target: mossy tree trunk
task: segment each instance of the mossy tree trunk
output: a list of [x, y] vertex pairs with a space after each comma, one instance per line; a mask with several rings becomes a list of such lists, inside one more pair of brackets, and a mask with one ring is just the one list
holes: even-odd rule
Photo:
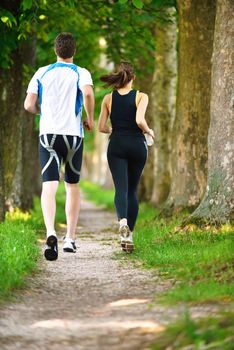
[[5, 191], [4, 176], [3, 159], [2, 160], [3, 152], [2, 134], [2, 129], [0, 129], [0, 222], [3, 222], [5, 218]]
[[170, 192], [164, 208], [170, 212], [179, 210], [185, 208], [192, 208], [198, 205], [204, 193], [207, 177], [207, 139], [210, 116], [210, 93], [211, 61], [213, 42], [213, 37], [215, 18], [215, 0], [178, 0], [179, 22], [179, 44], [178, 67], [178, 77], [176, 111], [176, 116], [172, 136], [172, 178]]
[[[150, 128], [154, 129], [154, 117], [153, 102], [150, 97], [152, 89], [154, 69], [154, 57], [152, 52], [149, 61], [149, 67], [144, 67], [144, 63], [142, 61], [142, 73], [143, 73], [141, 77], [137, 79], [137, 85], [140, 87], [139, 90], [145, 93], [149, 96], [149, 102], [146, 113], [145, 117]], [[148, 147], [148, 158], [142, 175], [138, 189], [138, 193], [140, 201], [150, 201], [152, 194], [154, 179], [154, 174], [153, 170], [154, 166], [154, 151], [153, 147]]]
[[154, 205], [159, 206], [167, 199], [170, 190], [171, 174], [170, 164], [171, 142], [171, 135], [172, 127], [174, 123], [175, 115], [176, 79], [177, 75], [177, 53], [176, 49], [177, 35], [177, 24], [174, 16], [176, 11], [175, 8], [166, 9], [165, 11], [168, 17], [174, 18], [174, 23], [166, 22], [166, 23], [159, 21], [156, 24], [156, 45], [155, 66], [155, 70], [151, 95], [150, 97], [153, 105], [154, 123], [154, 129], [156, 138], [156, 142], [154, 148], [154, 178], [153, 191], [151, 200]]
[[208, 161], [208, 182], [205, 195], [200, 205], [192, 215], [192, 218], [199, 219], [213, 223], [221, 223], [234, 219], [234, 179], [233, 170], [234, 148], [233, 142], [234, 128], [234, 99], [233, 95], [234, 75], [234, 68], [232, 59], [234, 42], [234, 2], [231, 0], [218, 0], [215, 27], [214, 42], [211, 89], [211, 121], [209, 130], [208, 145], [209, 156]]
[[22, 99], [21, 100], [22, 92], [22, 62], [20, 50], [18, 49], [13, 52], [12, 57], [13, 63], [10, 69], [1, 69], [0, 80], [0, 85], [2, 85], [0, 100], [0, 122], [2, 130], [1, 137], [2, 146], [1, 149], [1, 158], [3, 165], [4, 172], [5, 196], [8, 206], [12, 205], [10, 200], [9, 202], [10, 195], [11, 197], [13, 183], [17, 166], [17, 158], [20, 135], [19, 130], [20, 130], [21, 118], [20, 112]]
[[[34, 116], [25, 112], [23, 105], [23, 101], [25, 97], [25, 93], [27, 86], [29, 77], [28, 76], [32, 74], [24, 74], [25, 78], [22, 85], [22, 90], [21, 103], [19, 113], [20, 122], [18, 132], [19, 138], [18, 142], [17, 155], [15, 161], [17, 165], [16, 167], [12, 189], [10, 198], [11, 206], [14, 207], [18, 207], [24, 210], [27, 210], [33, 206], [33, 196], [39, 193], [39, 179], [40, 175], [38, 157], [38, 131], [35, 130], [35, 125]], [[36, 40], [34, 36], [30, 41], [21, 46], [20, 50], [22, 59], [27, 70], [31, 71], [31, 67], [35, 66], [35, 60]]]
[[[21, 120], [20, 116], [22, 89], [22, 80], [23, 64], [20, 50], [17, 46], [10, 54], [11, 64], [11, 68], [0, 68], [0, 114], [1, 136], [0, 158], [1, 160], [1, 172], [0, 177], [2, 194], [1, 197], [1, 211], [4, 212], [5, 200], [8, 206], [11, 204], [9, 200], [11, 193], [17, 165], [17, 158], [19, 138], [20, 134], [19, 131]], [[17, 18], [19, 17], [20, 1], [5, 1], [3, 5], [5, 9], [9, 11]], [[16, 33], [14, 32], [11, 39], [9, 36], [9, 45], [12, 38], [14, 40]], [[4, 62], [2, 62], [2, 63], [4, 67]]]

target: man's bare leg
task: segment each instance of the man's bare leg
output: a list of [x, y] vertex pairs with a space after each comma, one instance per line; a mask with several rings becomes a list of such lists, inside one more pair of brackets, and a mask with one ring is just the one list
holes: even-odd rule
[[67, 233], [66, 238], [70, 239], [74, 241], [75, 239], [76, 226], [77, 226], [78, 219], [80, 208], [80, 195], [79, 184], [70, 184], [65, 182], [66, 194], [66, 204], [65, 211], [66, 209], [67, 229]]
[[55, 224], [56, 204], [56, 194], [58, 186], [59, 181], [46, 181], [48, 182], [44, 182], [42, 186], [41, 203], [42, 210], [45, 224], [47, 233], [47, 237], [51, 235], [51, 234], [55, 234]]
[[58, 259], [58, 243], [54, 226], [55, 222], [56, 206], [56, 194], [58, 186], [58, 181], [47, 181], [49, 182], [44, 182], [42, 186], [41, 203], [43, 214], [45, 224], [47, 232], [47, 238], [44, 253], [45, 258], [52, 261]]

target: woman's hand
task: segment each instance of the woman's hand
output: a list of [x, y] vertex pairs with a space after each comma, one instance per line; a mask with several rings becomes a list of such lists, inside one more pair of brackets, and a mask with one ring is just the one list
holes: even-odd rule
[[154, 131], [151, 129], [149, 129], [146, 133], [149, 135], [155, 140], [155, 138]]

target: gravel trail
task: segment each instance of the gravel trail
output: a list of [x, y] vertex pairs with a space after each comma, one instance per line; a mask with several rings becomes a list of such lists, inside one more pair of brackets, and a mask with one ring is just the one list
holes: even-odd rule
[[[77, 241], [78, 249], [76, 254], [62, 252], [61, 238], [59, 248], [59, 257], [57, 261], [51, 262], [41, 259], [41, 266], [42, 272], [29, 280], [29, 287], [18, 295], [16, 301], [3, 305], [0, 310], [0, 350], [16, 350], [20, 349], [29, 350], [110, 350], [139, 350], [150, 349], [150, 344], [154, 341], [156, 333], [162, 331], [167, 323], [171, 322], [184, 312], [184, 306], [166, 307], [161, 306], [155, 303], [158, 293], [171, 287], [169, 282], [162, 281], [155, 272], [143, 271], [125, 258], [117, 259], [115, 253], [119, 251], [118, 235], [112, 231], [116, 220], [114, 215], [102, 209], [87, 201], [83, 201], [77, 233], [78, 237]], [[190, 310], [194, 318], [213, 311], [213, 307], [195, 307]], [[62, 237], [64, 228], [58, 233]]]

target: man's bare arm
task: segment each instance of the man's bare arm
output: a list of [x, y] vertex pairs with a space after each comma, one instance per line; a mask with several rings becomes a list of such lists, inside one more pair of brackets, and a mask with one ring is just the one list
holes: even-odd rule
[[25, 110], [33, 114], [38, 114], [40, 113], [40, 109], [37, 104], [38, 95], [33, 93], [28, 93], [26, 97], [24, 102], [24, 106]]
[[90, 85], [86, 85], [82, 88], [84, 103], [84, 107], [86, 112], [87, 118], [84, 122], [84, 126], [85, 126], [87, 130], [91, 131], [93, 129], [94, 121], [94, 107], [95, 103], [94, 98], [93, 87]]

